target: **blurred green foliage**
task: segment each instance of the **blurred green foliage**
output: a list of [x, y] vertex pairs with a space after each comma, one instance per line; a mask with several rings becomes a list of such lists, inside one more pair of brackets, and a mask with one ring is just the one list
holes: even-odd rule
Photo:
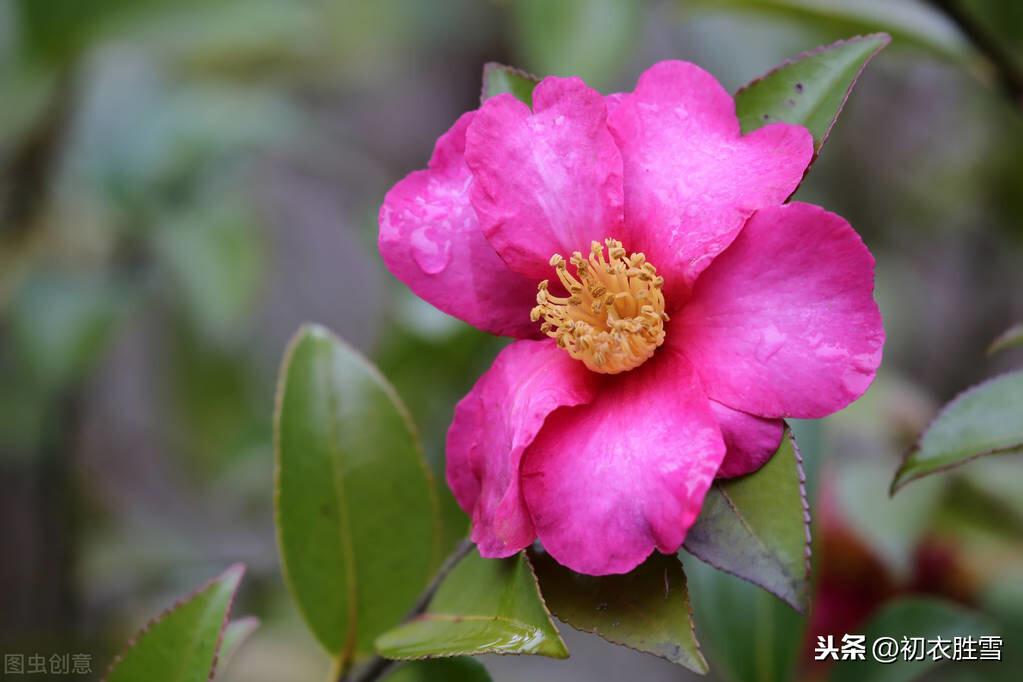
[[[941, 480], [916, 482], [889, 503], [883, 493], [901, 455], [942, 402], [985, 378], [1020, 364], [1020, 348], [984, 358], [990, 340], [1023, 316], [1023, 115], [993, 85], [991, 65], [950, 20], [928, 3], [904, 1], [764, 0], [622, 2], [262, 0], [169, 3], [162, 0], [0, 0], [0, 483], [4, 490], [0, 536], [13, 545], [0, 562], [6, 590], [0, 634], [5, 651], [35, 647], [91, 650], [104, 663], [140, 621], [226, 561], [245, 560], [252, 570], [241, 599], [267, 622], [227, 675], [248, 681], [319, 676], [321, 660], [284, 596], [274, 555], [270, 501], [272, 380], [285, 342], [302, 321], [320, 321], [374, 357], [413, 414], [438, 481], [443, 480], [443, 441], [453, 407], [503, 344], [430, 310], [388, 278], [375, 251], [375, 212], [389, 184], [425, 162], [434, 139], [463, 111], [477, 105], [482, 63], [495, 60], [539, 73], [575, 74], [608, 91], [629, 89], [642, 68], [664, 57], [696, 60], [733, 89], [788, 56], [857, 33], [888, 31], [895, 42], [868, 72], [800, 195], [844, 214], [863, 235], [878, 259], [879, 291], [889, 337], [883, 373], [864, 401], [824, 424], [796, 424], [807, 465], [811, 500], [838, 499], [840, 516], [887, 570], [908, 580], [935, 541], [952, 557], [948, 584], [913, 587], [979, 606], [997, 620], [1007, 638], [1022, 631], [1021, 465], [1015, 460], [976, 462]], [[714, 611], [736, 613], [734, 670], [751, 670], [757, 656], [772, 670], [793, 670], [804, 622], [779, 602], [744, 583], [710, 586], [697, 561], [687, 563], [698, 624]], [[963, 0], [958, 3], [1018, 64], [1023, 57], [1023, 17], [1018, 2]], [[446, 529], [468, 521], [444, 491]], [[532, 679], [571, 679], [572, 668], [545, 668]], [[487, 661], [497, 679], [515, 679], [510, 663]], [[841, 492], [815, 494], [818, 477], [840, 481]], [[768, 623], [770, 641], [754, 640], [753, 625]]]

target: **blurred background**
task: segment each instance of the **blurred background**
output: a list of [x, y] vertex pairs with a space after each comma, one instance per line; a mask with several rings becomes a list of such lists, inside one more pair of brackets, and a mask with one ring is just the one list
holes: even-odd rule
[[[814, 675], [804, 644], [813, 632], [853, 632], [886, 601], [911, 592], [940, 595], [979, 610], [1006, 639], [1004, 655], [1016, 659], [977, 678], [956, 663], [936, 673], [941, 679], [986, 679], [1023, 668], [1023, 459], [982, 459], [948, 475], [913, 483], [891, 501], [886, 492], [901, 455], [943, 402], [984, 378], [1023, 364], [1020, 349], [986, 357], [988, 342], [1023, 315], [1023, 108], [1002, 73], [1023, 68], [1023, 3], [993, 0], [929, 3], [893, 0], [621, 1], [328, 0], [0, 0], [0, 652], [90, 652], [97, 672], [149, 616], [235, 560], [250, 566], [236, 613], [259, 615], [264, 625], [227, 671], [227, 680], [268, 681], [323, 679], [328, 665], [284, 592], [273, 533], [271, 416], [276, 371], [285, 343], [303, 321], [321, 322], [373, 357], [410, 406], [438, 473], [451, 408], [502, 345], [417, 301], [386, 272], [376, 250], [376, 211], [388, 187], [427, 162], [434, 140], [463, 112], [478, 105], [482, 64], [493, 59], [542, 74], [579, 75], [603, 91], [630, 90], [638, 74], [657, 59], [686, 58], [712, 71], [730, 91], [804, 49], [861, 33], [888, 30], [895, 40], [868, 68], [800, 195], [849, 218], [878, 260], [878, 293], [889, 337], [882, 371], [867, 398], [825, 422], [796, 424], [809, 473], [815, 521], [817, 605], [809, 626], [768, 597], [739, 591], [737, 619], [751, 609], [779, 622], [766, 647], [799, 675]], [[682, 680], [685, 670], [565, 629], [573, 660], [487, 659], [496, 680]], [[691, 582], [698, 617], [715, 606], [699, 592], [706, 576], [693, 559]], [[738, 639], [728, 665], [754, 653]]]

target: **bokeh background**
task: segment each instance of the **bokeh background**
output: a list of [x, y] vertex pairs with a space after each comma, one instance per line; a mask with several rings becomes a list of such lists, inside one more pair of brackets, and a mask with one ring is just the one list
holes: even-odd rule
[[[886, 491], [901, 454], [942, 403], [970, 384], [1023, 363], [1020, 350], [986, 356], [988, 342], [1023, 315], [1023, 110], [992, 67], [991, 53], [1016, 70], [1023, 67], [1023, 3], [983, 0], [931, 4], [896, 0], [624, 1], [324, 0], [0, 0], [0, 652], [90, 652], [98, 671], [147, 618], [234, 560], [250, 566], [237, 612], [259, 615], [264, 625], [227, 671], [229, 681], [322, 680], [328, 665], [284, 592], [273, 533], [271, 416], [276, 372], [285, 343], [303, 321], [322, 322], [376, 360], [410, 406], [438, 473], [451, 408], [502, 345], [417, 301], [386, 272], [376, 251], [376, 212], [388, 186], [427, 161], [434, 141], [460, 113], [478, 105], [482, 64], [493, 59], [541, 74], [579, 75], [605, 91], [629, 89], [645, 66], [664, 58], [689, 59], [712, 71], [730, 91], [798, 52], [860, 33], [885, 29], [895, 40], [868, 69], [799, 196], [847, 216], [878, 260], [878, 293], [889, 337], [882, 371], [867, 398], [826, 422], [796, 424], [809, 472], [815, 520], [818, 596], [813, 631], [854, 632], [874, 608], [905, 592], [942, 595], [983, 612], [1006, 638], [1007, 664], [985, 672], [1022, 671], [1023, 624], [1023, 461], [1011, 457], [974, 462], [953, 473], [914, 483], [890, 501]], [[497, 680], [687, 680], [682, 669], [566, 630], [572, 661], [487, 659]], [[764, 647], [806, 674], [803, 620], [786, 613]], [[735, 609], [744, 620], [777, 611], [767, 596], [739, 600]], [[714, 602], [700, 603], [701, 570], [693, 565], [693, 597], [701, 619]], [[987, 679], [951, 664], [940, 679]], [[938, 4], [968, 19], [966, 33]], [[970, 30], [986, 37], [983, 51], [967, 36]]]

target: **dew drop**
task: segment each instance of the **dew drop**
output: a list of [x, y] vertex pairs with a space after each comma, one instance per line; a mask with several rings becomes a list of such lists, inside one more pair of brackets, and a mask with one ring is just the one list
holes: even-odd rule
[[451, 242], [447, 239], [431, 237], [431, 233], [436, 234], [435, 230], [428, 226], [423, 226], [413, 232], [410, 239], [413, 258], [421, 269], [428, 274], [437, 274], [444, 270], [450, 261], [451, 255]]

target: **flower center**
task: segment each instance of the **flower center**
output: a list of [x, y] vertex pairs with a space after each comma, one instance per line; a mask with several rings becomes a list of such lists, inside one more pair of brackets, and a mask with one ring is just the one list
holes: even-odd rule
[[569, 274], [565, 259], [559, 254], [552, 255], [550, 262], [568, 293], [568, 297], [553, 296], [548, 290], [549, 280], [542, 281], [538, 286], [537, 305], [530, 311], [533, 322], [543, 319], [540, 330], [553, 339], [574, 358], [582, 361], [590, 370], [601, 373], [614, 374], [634, 369], [650, 358], [665, 339], [664, 322], [668, 320], [662, 291], [663, 281], [652, 264], [647, 263], [644, 253], [634, 253], [627, 257], [621, 242], [610, 238], [605, 240], [608, 257], [605, 261], [604, 248], [597, 242], [593, 242], [587, 260], [578, 252], [573, 253], [570, 262], [576, 269], [576, 276]]

